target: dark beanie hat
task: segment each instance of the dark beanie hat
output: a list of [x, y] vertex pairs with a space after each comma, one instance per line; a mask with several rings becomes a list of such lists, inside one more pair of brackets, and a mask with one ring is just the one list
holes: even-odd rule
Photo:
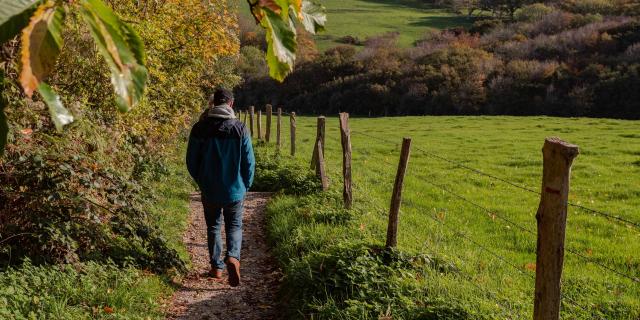
[[229, 90], [222, 88], [218, 88], [214, 93], [213, 102], [215, 107], [216, 106], [226, 104], [232, 101], [233, 99], [233, 93]]

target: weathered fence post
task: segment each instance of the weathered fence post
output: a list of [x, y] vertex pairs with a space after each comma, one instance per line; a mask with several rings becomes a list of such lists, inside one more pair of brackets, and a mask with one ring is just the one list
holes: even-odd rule
[[399, 213], [402, 197], [402, 189], [410, 154], [411, 138], [404, 138], [398, 167], [393, 191], [391, 201], [387, 233], [386, 246], [388, 248], [395, 248], [397, 245], [397, 236]]
[[352, 197], [352, 189], [351, 166], [351, 156], [352, 152], [350, 136], [349, 119], [349, 113], [340, 113], [340, 123], [341, 139], [343, 155], [343, 195], [344, 205], [346, 209], [351, 209], [353, 200]]
[[251, 136], [253, 139], [254, 135], [254, 106], [250, 106], [249, 111], [250, 130]]
[[258, 140], [262, 140], [263, 136], [262, 137], [261, 118], [261, 110], [258, 111], [257, 120], [257, 132]]
[[318, 150], [317, 157], [317, 173], [321, 181], [322, 189], [323, 191], [327, 191], [329, 187], [328, 177], [327, 177], [325, 168], [324, 155], [322, 143], [321, 139], [316, 141], [316, 146]]
[[265, 139], [267, 143], [270, 142], [271, 130], [272, 109], [272, 105], [271, 104], [267, 104], [266, 107], [266, 114], [267, 112], [266, 121], [266, 126]]
[[243, 118], [243, 122], [246, 126], [247, 122], [247, 117], [248, 111], [246, 110], [244, 110], [243, 113], [244, 114]]
[[291, 151], [291, 156], [295, 156], [296, 148], [296, 114], [295, 112], [291, 112], [290, 117], [290, 131]]
[[534, 311], [534, 320], [559, 320], [561, 301], [561, 289], [560, 282], [563, 268], [564, 248], [568, 199], [572, 161], [579, 153], [579, 147], [568, 143], [556, 138], [546, 138], [543, 149], [543, 175], [541, 199], [536, 216], [537, 222], [537, 251]]
[[281, 146], [281, 124], [282, 110], [283, 109], [279, 108], [277, 110], [277, 126], [276, 141], [277, 149], [280, 150]]
[[[325, 130], [326, 118], [323, 116], [319, 116], [317, 119], [317, 129], [316, 142], [321, 141], [322, 142], [321, 146], [323, 147], [323, 153], [324, 155], [325, 137]], [[317, 161], [318, 149], [317, 150], [318, 144], [316, 143], [315, 142], [314, 147], [311, 163], [311, 169], [316, 169], [316, 173], [318, 171], [316, 165]]]

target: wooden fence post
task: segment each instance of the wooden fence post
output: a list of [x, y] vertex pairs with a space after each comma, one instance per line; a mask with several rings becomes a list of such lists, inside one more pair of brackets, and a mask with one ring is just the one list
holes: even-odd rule
[[243, 112], [243, 122], [245, 125], [246, 127], [247, 121], [247, 116], [248, 112], [249, 111], [245, 110]]
[[257, 120], [257, 132], [258, 140], [262, 140], [263, 139], [261, 127], [261, 110], [258, 111]]
[[317, 172], [319, 177], [321, 181], [322, 189], [323, 191], [327, 191], [329, 188], [329, 183], [325, 168], [324, 155], [322, 143], [321, 139], [316, 141], [316, 146], [318, 150], [317, 157]]
[[398, 167], [393, 191], [391, 201], [387, 234], [386, 245], [387, 248], [395, 248], [397, 245], [397, 236], [399, 212], [402, 198], [402, 192], [404, 179], [410, 155], [411, 142], [411, 138], [404, 138]]
[[267, 104], [266, 107], [266, 111], [267, 115], [266, 120], [266, 126], [265, 139], [268, 144], [270, 142], [271, 130], [272, 109], [272, 105], [271, 104]]
[[[324, 156], [325, 138], [325, 132], [326, 118], [323, 116], [319, 116], [317, 119], [317, 129], [316, 142], [321, 140], [322, 144], [321, 145], [323, 149], [323, 154]], [[311, 162], [311, 169], [316, 169], [316, 173], [318, 171], [316, 165], [317, 161], [318, 149], [317, 150], [318, 145], [319, 144], [315, 143]]]
[[573, 160], [579, 153], [579, 147], [568, 143], [556, 138], [546, 138], [543, 149], [543, 175], [541, 199], [536, 216], [537, 222], [537, 251], [534, 311], [534, 320], [559, 320], [561, 301], [561, 289], [560, 282], [563, 268], [564, 246], [571, 168]]
[[281, 146], [281, 126], [282, 108], [278, 108], [277, 111], [277, 120], [276, 141], [277, 149], [280, 150]]
[[250, 130], [251, 136], [253, 139], [254, 135], [254, 106], [250, 106], [249, 111]]
[[352, 187], [351, 166], [352, 152], [350, 136], [349, 119], [349, 113], [340, 113], [340, 123], [341, 139], [343, 155], [343, 193], [344, 207], [347, 209], [351, 209], [353, 201], [352, 194]]
[[291, 150], [291, 156], [295, 156], [296, 150], [296, 114], [295, 112], [291, 112], [290, 117], [290, 130]]

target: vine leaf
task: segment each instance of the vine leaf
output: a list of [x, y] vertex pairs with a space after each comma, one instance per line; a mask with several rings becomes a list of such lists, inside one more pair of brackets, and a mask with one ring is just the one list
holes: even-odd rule
[[48, 107], [51, 118], [53, 121], [55, 126], [58, 131], [62, 131], [63, 127], [68, 124], [72, 123], [74, 119], [73, 115], [63, 106], [60, 96], [54, 92], [50, 86], [43, 82], [38, 85], [38, 91], [47, 105]]
[[144, 94], [148, 73], [146, 68], [143, 42], [131, 27], [122, 22], [111, 9], [100, 0], [83, 0], [81, 14], [87, 23], [101, 54], [105, 59], [111, 70], [111, 79], [116, 95], [116, 103], [120, 111], [124, 112], [128, 111], [140, 102]]
[[39, 0], [13, 0], [9, 1], [0, 1], [0, 45], [6, 41], [14, 38], [23, 29], [28, 25], [29, 19], [33, 13]]
[[39, 6], [31, 18], [29, 23], [22, 33], [21, 59], [22, 67], [20, 77], [20, 82], [27, 96], [31, 97], [38, 86], [46, 77], [51, 71], [55, 65], [56, 60], [61, 50], [63, 42], [61, 34], [61, 29], [64, 17], [64, 13], [62, 8], [56, 6], [52, 1]]

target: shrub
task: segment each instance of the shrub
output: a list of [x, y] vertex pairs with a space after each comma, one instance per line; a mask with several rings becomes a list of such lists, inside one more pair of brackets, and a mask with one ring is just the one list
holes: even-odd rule
[[320, 188], [320, 182], [316, 175], [311, 171], [286, 158], [276, 151], [267, 147], [256, 146], [255, 150], [256, 158], [256, 173], [252, 190], [258, 191], [271, 192], [281, 191], [287, 194], [307, 194], [312, 193]]
[[345, 44], [356, 45], [363, 45], [363, 41], [361, 41], [357, 36], [353, 36], [347, 35], [337, 39], [336, 42]]
[[615, 13], [616, 9], [616, 3], [611, 0], [572, 0], [566, 5], [570, 8], [575, 12], [583, 14], [596, 14], [609, 15]]
[[533, 3], [535, 4], [528, 5], [518, 10], [515, 15], [515, 19], [518, 21], [522, 21], [529, 22], [536, 21], [541, 19], [545, 16], [553, 11], [554, 9], [542, 3]]
[[473, 25], [469, 30], [470, 33], [483, 35], [488, 33], [502, 26], [503, 24], [502, 20], [498, 19], [480, 19], [482, 20], [475, 21]]
[[0, 250], [0, 262], [6, 265], [30, 257], [35, 263], [76, 263], [80, 261], [104, 261], [110, 259], [121, 265], [133, 261], [139, 266], [163, 273], [170, 269], [185, 270], [185, 266], [174, 249], [170, 249], [160, 230], [151, 223], [142, 201], [145, 197], [140, 184], [127, 179], [110, 170], [101, 168], [100, 164], [92, 159], [81, 155], [34, 154], [16, 159], [9, 157], [12, 165], [9, 170], [0, 176], [0, 201], [4, 204], [0, 209], [0, 235], [16, 235], [3, 241], [4, 250]]
[[470, 318], [465, 309], [452, 303], [435, 303], [420, 287], [414, 279], [427, 277], [431, 269], [440, 274], [453, 272], [457, 269], [452, 265], [427, 255], [410, 255], [398, 251], [368, 246], [361, 243], [334, 246], [324, 251], [312, 253], [302, 259], [295, 261], [289, 268], [286, 280], [286, 290], [293, 292], [294, 303], [302, 305], [305, 313], [321, 319], [345, 318], [350, 319], [376, 319], [382, 316], [392, 316], [399, 319], [407, 318], [460, 319]]

